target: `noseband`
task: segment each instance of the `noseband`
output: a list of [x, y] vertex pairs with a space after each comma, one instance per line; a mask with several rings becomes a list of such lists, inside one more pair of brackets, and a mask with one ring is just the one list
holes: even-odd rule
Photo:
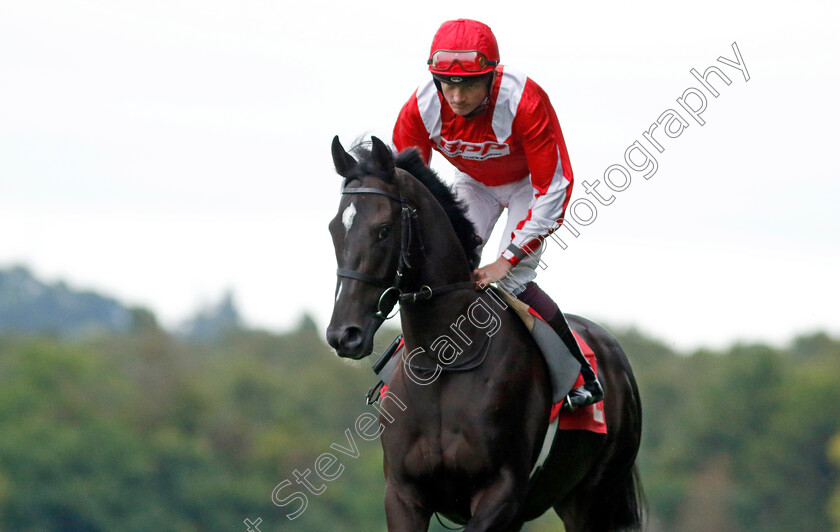
[[378, 301], [376, 317], [384, 320], [392, 318], [396, 313], [389, 315], [398, 302], [415, 302], [419, 300], [428, 300], [435, 296], [466, 288], [475, 289], [475, 282], [463, 282], [447, 285], [433, 289], [427, 285], [423, 285], [418, 292], [402, 292], [400, 286], [406, 270], [412, 267], [409, 261], [411, 253], [411, 241], [416, 232], [421, 253], [425, 254], [419, 224], [414, 227], [418, 220], [416, 208], [412, 207], [402, 196], [381, 189], [369, 187], [350, 188], [342, 188], [342, 194], [374, 194], [383, 196], [401, 204], [401, 237], [399, 259], [394, 279], [390, 284], [386, 280], [377, 278], [359, 271], [337, 268], [337, 276], [359, 280], [367, 284], [385, 288]]

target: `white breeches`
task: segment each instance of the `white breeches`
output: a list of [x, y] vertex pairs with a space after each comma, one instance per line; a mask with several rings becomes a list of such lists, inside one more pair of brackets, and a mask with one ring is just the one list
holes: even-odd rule
[[[511, 242], [513, 231], [518, 223], [526, 217], [532, 201], [534, 192], [529, 176], [517, 182], [499, 186], [487, 186], [460, 171], [455, 170], [454, 190], [457, 198], [463, 202], [467, 209], [467, 216], [473, 223], [482, 242], [479, 252], [484, 247], [504, 209], [508, 210], [504, 231], [501, 238], [496, 256], [497, 259]], [[508, 276], [496, 283], [502, 289], [516, 295], [523, 290], [525, 285], [536, 277], [536, 269], [542, 250], [542, 246], [537, 251], [521, 260], [511, 271]]]

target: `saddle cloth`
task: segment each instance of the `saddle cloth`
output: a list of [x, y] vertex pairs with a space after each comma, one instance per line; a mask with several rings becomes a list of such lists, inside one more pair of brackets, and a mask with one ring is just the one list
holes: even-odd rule
[[[557, 430], [585, 430], [605, 434], [607, 430], [603, 408], [603, 402], [577, 409], [574, 413], [561, 410], [566, 394], [572, 389], [582, 386], [584, 382], [580, 372], [580, 366], [553, 328], [545, 322], [541, 316], [528, 305], [503, 291], [498, 291], [507, 304], [513, 308], [535, 340], [541, 350], [549, 370], [549, 378], [552, 388], [553, 405], [549, 419], [550, 423], [558, 420]], [[595, 373], [597, 374], [597, 362], [594, 352], [577, 332], [572, 331], [579, 347]]]
[[[602, 402], [580, 408], [573, 412], [561, 411], [562, 402], [553, 405], [550, 417], [550, 422], [558, 418], [558, 430], [584, 430], [603, 434], [607, 434], [607, 429]], [[578, 333], [573, 331], [576, 340], [589, 364], [597, 375], [597, 361], [594, 352]], [[582, 386], [584, 382], [582, 376], [578, 375], [574, 388]]]

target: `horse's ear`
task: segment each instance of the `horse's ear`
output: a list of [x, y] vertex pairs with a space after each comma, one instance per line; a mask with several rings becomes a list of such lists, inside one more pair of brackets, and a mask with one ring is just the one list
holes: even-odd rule
[[333, 140], [331, 149], [334, 163], [337, 173], [343, 177], [347, 178], [351, 170], [357, 166], [357, 161], [349, 154], [345, 150], [341, 144], [338, 135], [336, 135]]
[[389, 147], [382, 141], [373, 135], [371, 138], [372, 144], [372, 159], [376, 168], [386, 175], [393, 178], [395, 175], [395, 167], [393, 154]]

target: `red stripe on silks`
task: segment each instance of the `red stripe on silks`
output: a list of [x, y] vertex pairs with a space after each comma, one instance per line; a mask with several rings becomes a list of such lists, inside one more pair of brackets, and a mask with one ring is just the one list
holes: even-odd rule
[[[551, 181], [542, 190], [534, 185], [532, 181], [532, 187], [538, 190], [537, 194], [535, 194], [531, 204], [535, 204], [538, 199], [547, 191], [550, 185]], [[531, 219], [532, 215], [532, 209], [529, 207], [526, 217], [522, 220], [516, 225], [515, 230], [520, 230], [524, 227], [525, 223]], [[511, 234], [511, 241], [514, 237], [514, 231]]]
[[[603, 434], [607, 434], [607, 427], [605, 422], [604, 401], [581, 408], [573, 412], [560, 411], [563, 401], [553, 406], [551, 410], [550, 421], [558, 417], [558, 430], [583, 430]], [[578, 333], [573, 331], [575, 337], [582, 352], [592, 368], [597, 373], [597, 360], [593, 351]], [[583, 386], [583, 378], [579, 375], [574, 387]]]
[[[566, 209], [570, 200], [573, 187], [573, 182], [571, 178], [567, 177], [569, 183], [566, 188], [565, 192], [566, 192], [564, 201], [561, 212], [561, 216], [555, 221], [558, 225], [557, 228], [553, 228], [549, 233], [550, 234], [561, 226], [563, 221], [564, 221]], [[564, 165], [564, 175], [567, 168]]]
[[[527, 221], [531, 219], [532, 215], [532, 209], [529, 208], [526, 217], [516, 224], [515, 230], [521, 230], [524, 226]], [[544, 194], [536, 194], [533, 201], [536, 202], [536, 199]], [[513, 231], [511, 234], [511, 238], [513, 238]]]
[[524, 251], [529, 254], [533, 253], [541, 247], [543, 240], [544, 240], [542, 236], [539, 236], [535, 238], [523, 244], [524, 245], [520, 248]]

